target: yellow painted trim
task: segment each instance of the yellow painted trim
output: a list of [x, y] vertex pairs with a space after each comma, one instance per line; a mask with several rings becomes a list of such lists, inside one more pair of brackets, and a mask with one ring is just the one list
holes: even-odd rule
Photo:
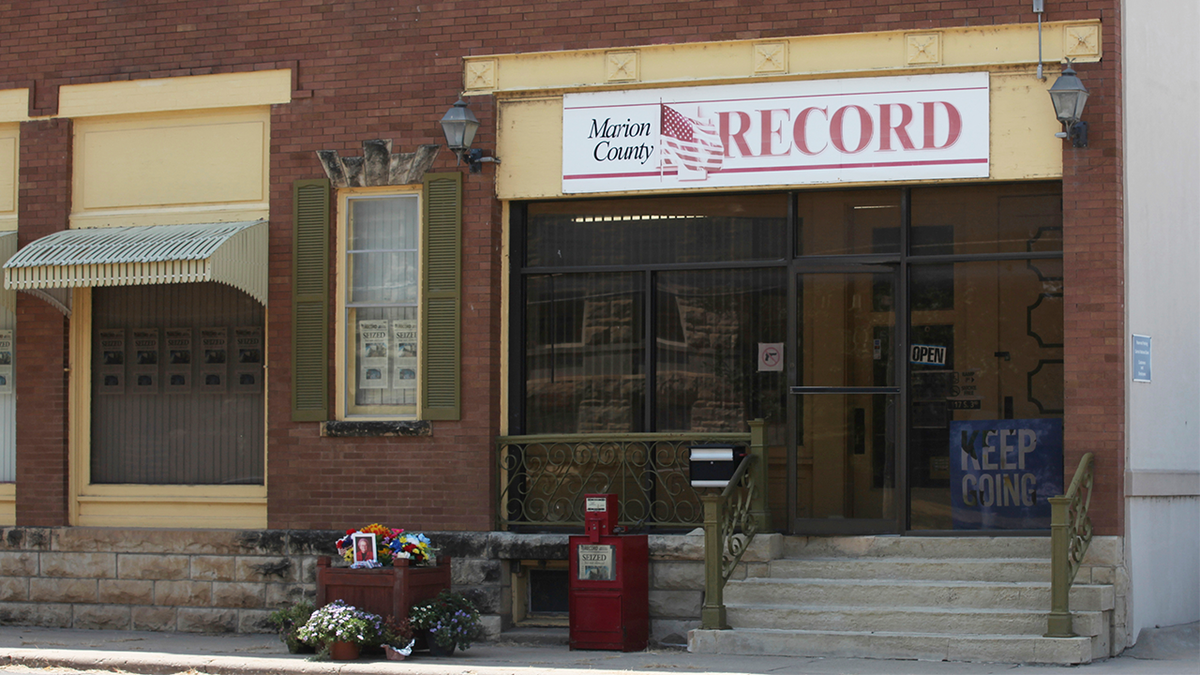
[[[70, 221], [72, 229], [255, 220], [269, 218], [270, 110], [264, 106], [246, 108], [176, 112], [79, 120], [74, 128], [73, 197]], [[197, 155], [192, 162], [180, 163], [163, 156], [166, 148]], [[227, 134], [240, 132], [247, 140], [239, 143]]]
[[[335, 276], [336, 280], [335, 341], [335, 407], [333, 419], [338, 420], [371, 421], [390, 421], [400, 419], [410, 419], [409, 415], [390, 415], [377, 410], [386, 406], [376, 406], [370, 412], [350, 414], [347, 409], [348, 375], [354, 371], [354, 366], [347, 361], [352, 355], [348, 349], [346, 335], [349, 329], [346, 318], [346, 302], [348, 269], [347, 252], [348, 216], [348, 200], [353, 197], [416, 194], [421, 201], [418, 205], [418, 214], [423, 213], [422, 208], [424, 197], [422, 185], [382, 186], [359, 188], [341, 188], [336, 190], [336, 239]], [[421, 404], [425, 379], [425, 374], [421, 372], [418, 381], [417, 404], [415, 419], [421, 419]], [[424, 285], [419, 283], [418, 308], [424, 305]], [[424, 242], [418, 240], [418, 257], [424, 256]], [[419, 333], [423, 332], [423, 327], [419, 326]]]
[[[69, 484], [71, 497], [68, 505], [69, 524], [77, 526], [146, 527], [266, 528], [267, 520], [267, 489], [265, 483], [261, 486], [94, 485], [90, 484], [91, 346], [92, 311], [91, 288], [75, 288], [70, 326], [68, 447], [70, 452]], [[266, 452], [268, 426], [264, 426], [264, 452]]]
[[[951, 27], [913, 31], [889, 31], [713, 42], [643, 45], [623, 50], [637, 55], [637, 80], [608, 78], [611, 49], [593, 49], [464, 57], [464, 96], [490, 94], [502, 96], [538, 93], [710, 84], [766, 80], [891, 75], [988, 69], [1025, 68], [1038, 62], [1038, 26], [1034, 23], [981, 27]], [[1049, 72], [1068, 55], [1078, 62], [1094, 62], [1102, 58], [1098, 45], [1094, 52], [1078, 50], [1078, 34], [1086, 34], [1100, 45], [1100, 20], [1043, 23], [1043, 57]], [[909, 46], [908, 36], [938, 37], [937, 60]], [[762, 69], [762, 45], [781, 45], [785, 65]]]
[[8, 90], [0, 90], [0, 122], [20, 122], [28, 120], [29, 89], [10, 89]]
[[13, 231], [17, 229], [18, 190], [20, 131], [20, 124], [0, 124], [0, 231]]
[[10, 527], [15, 525], [15, 484], [11, 483], [0, 484], [0, 527]]
[[80, 515], [80, 496], [84, 487], [90, 483], [90, 454], [91, 342], [92, 315], [91, 288], [74, 288], [72, 298], [72, 311], [69, 321], [69, 348], [68, 365], [69, 369], [68, 414], [69, 483], [68, 520], [70, 525], [78, 526]]
[[290, 68], [254, 72], [146, 79], [60, 86], [58, 116], [75, 118], [97, 116], [283, 104], [291, 102], [292, 80]]

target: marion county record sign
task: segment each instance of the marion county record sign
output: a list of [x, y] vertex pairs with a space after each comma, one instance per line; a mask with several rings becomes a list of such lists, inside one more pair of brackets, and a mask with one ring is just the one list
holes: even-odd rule
[[989, 173], [989, 74], [983, 72], [893, 77], [761, 83], [719, 86], [578, 93], [563, 96], [563, 193], [583, 193], [714, 187], [734, 187], [852, 182], [988, 177]]

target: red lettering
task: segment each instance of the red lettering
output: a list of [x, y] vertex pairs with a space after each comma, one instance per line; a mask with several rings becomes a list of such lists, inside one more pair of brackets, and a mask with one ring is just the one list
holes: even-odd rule
[[[954, 144], [961, 134], [962, 124], [961, 115], [953, 105], [946, 101], [922, 102], [924, 123], [924, 144], [921, 149], [944, 149]], [[940, 146], [936, 144], [935, 124], [936, 120], [935, 107], [939, 103], [945, 108], [948, 120], [948, 130], [946, 142]]]
[[774, 121], [774, 113], [781, 113], [786, 114], [790, 112], [786, 109], [769, 109], [759, 111], [761, 118], [761, 151], [760, 155], [765, 156], [775, 156], [788, 154], [788, 150], [786, 147], [780, 152], [772, 152], [772, 136], [776, 137], [780, 140], [780, 144], [783, 145], [783, 139], [782, 135], [783, 125], [783, 119], [777, 126]]
[[[754, 156], [744, 136], [750, 129], [750, 117], [748, 113], [738, 111], [736, 112], [719, 112], [719, 132], [725, 148], [725, 156], [731, 157], [731, 140], [736, 144], [741, 156]], [[739, 129], [735, 132], [730, 130], [730, 116], [736, 116]]]
[[[842, 153], [853, 154], [860, 152], [867, 147], [873, 136], [872, 120], [865, 108], [855, 105], [841, 107], [835, 112], [831, 121], [830, 132], [832, 144]], [[858, 144], [855, 149], [849, 150], [845, 147], [844, 134], [844, 118], [848, 110], [855, 110], [859, 116], [860, 130]]]
[[820, 149], [812, 150], [808, 147], [806, 129], [807, 123], [807, 119], [810, 113], [817, 111], [821, 113], [828, 119], [828, 113], [827, 108], [823, 108], [809, 107], [800, 112], [793, 125], [793, 141], [797, 148], [803, 153], [807, 155], [815, 155], [823, 151], [827, 145], [823, 145]]
[[[911, 150], [915, 147], [906, 129], [913, 119], [913, 112], [911, 107], [905, 104], [880, 104], [880, 151], [892, 151], [892, 133], [894, 132], [901, 146], [906, 150]], [[901, 111], [901, 118], [898, 124], [892, 125], [892, 112], [893, 106], [898, 106]], [[925, 139], [928, 143], [928, 135]]]

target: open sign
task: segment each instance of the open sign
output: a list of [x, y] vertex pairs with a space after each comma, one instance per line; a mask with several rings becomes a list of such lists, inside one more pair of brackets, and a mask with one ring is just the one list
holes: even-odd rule
[[947, 347], [924, 345], [912, 345], [910, 349], [910, 362], [916, 364], [946, 366]]

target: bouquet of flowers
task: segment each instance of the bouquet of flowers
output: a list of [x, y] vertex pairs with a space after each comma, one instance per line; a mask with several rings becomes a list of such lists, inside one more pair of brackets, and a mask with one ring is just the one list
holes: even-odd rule
[[354, 563], [355, 534], [375, 534], [376, 554], [375, 560], [378, 564], [368, 566], [392, 566], [395, 559], [410, 559], [410, 564], [423, 565], [432, 564], [434, 556], [430, 546], [430, 540], [422, 533], [410, 532], [400, 529], [390, 528], [378, 523], [374, 523], [357, 530], [347, 530], [345, 535], [335, 543], [338, 553], [346, 562]]
[[326, 652], [331, 642], [349, 642], [361, 646], [376, 646], [382, 643], [384, 635], [384, 624], [380, 617], [346, 604], [341, 600], [337, 600], [316, 610], [296, 634], [305, 643]]

